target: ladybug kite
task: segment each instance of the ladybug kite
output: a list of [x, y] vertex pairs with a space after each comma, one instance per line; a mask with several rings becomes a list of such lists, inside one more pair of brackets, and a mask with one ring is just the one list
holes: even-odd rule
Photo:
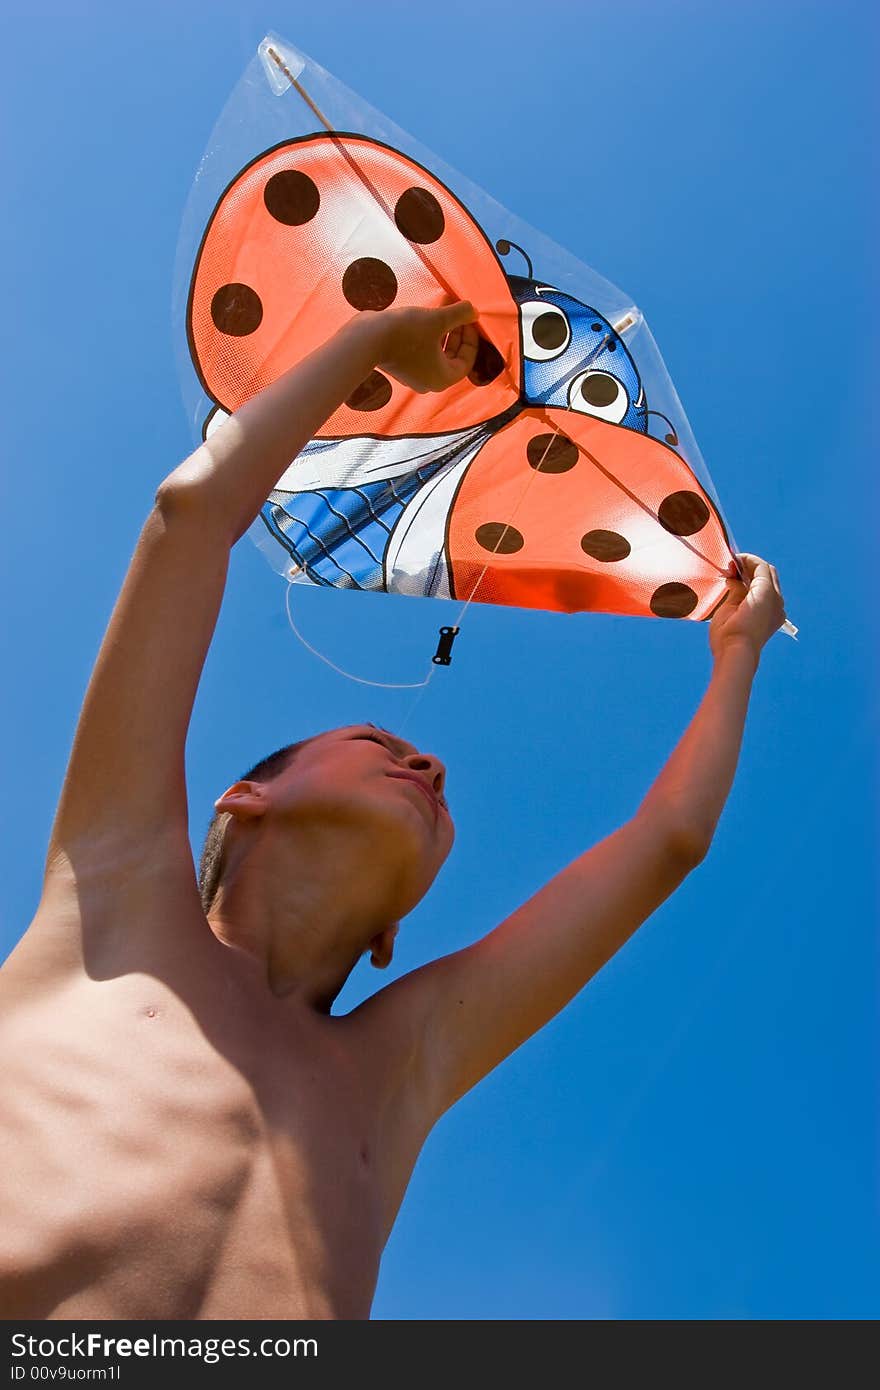
[[[439, 395], [419, 395], [375, 369], [291, 463], [262, 509], [259, 522], [284, 554], [285, 572], [302, 583], [571, 611], [589, 610], [671, 618], [707, 619], [722, 600], [732, 551], [718, 507], [678, 450], [679, 436], [667, 417], [652, 409], [626, 335], [639, 318], [613, 322], [589, 304], [536, 278], [527, 253], [506, 239], [493, 243], [460, 199], [430, 170], [389, 143], [329, 129], [276, 143], [241, 168], [218, 199], [204, 229], [189, 284], [186, 318], [190, 357], [212, 407], [204, 422], [204, 435], [361, 311], [471, 300], [477, 311], [481, 344], [471, 376]], [[511, 274], [501, 262], [515, 249], [524, 257], [528, 275]]]

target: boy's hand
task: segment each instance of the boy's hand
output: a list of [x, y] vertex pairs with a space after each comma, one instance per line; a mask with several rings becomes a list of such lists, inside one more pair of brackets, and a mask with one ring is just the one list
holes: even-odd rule
[[420, 394], [444, 390], [462, 380], [473, 370], [479, 342], [474, 306], [465, 301], [436, 309], [407, 308], [386, 310], [377, 315], [380, 337], [379, 351], [381, 358], [376, 365], [400, 382]]
[[722, 651], [732, 644], [745, 643], [752, 651], [757, 665], [763, 646], [781, 625], [785, 618], [784, 602], [776, 568], [755, 555], [742, 554], [738, 557], [747, 582], [743, 583], [738, 576], [735, 563], [731, 561], [727, 580], [728, 590], [726, 598], [710, 620], [709, 638], [711, 650], [716, 661]]

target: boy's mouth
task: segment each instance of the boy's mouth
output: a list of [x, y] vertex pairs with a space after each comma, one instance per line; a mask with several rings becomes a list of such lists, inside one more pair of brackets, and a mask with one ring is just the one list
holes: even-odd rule
[[406, 781], [417, 787], [425, 798], [431, 808], [435, 824], [439, 814], [440, 804], [437, 796], [424, 780], [416, 774], [397, 771], [386, 774], [393, 778]]

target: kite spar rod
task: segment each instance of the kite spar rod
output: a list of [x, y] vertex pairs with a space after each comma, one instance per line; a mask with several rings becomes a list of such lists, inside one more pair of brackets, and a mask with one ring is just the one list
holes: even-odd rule
[[282, 58], [273, 47], [268, 46], [266, 50], [267, 55], [274, 61], [280, 70], [314, 113], [329, 133], [336, 134], [334, 129], [306, 91], [292, 74]]

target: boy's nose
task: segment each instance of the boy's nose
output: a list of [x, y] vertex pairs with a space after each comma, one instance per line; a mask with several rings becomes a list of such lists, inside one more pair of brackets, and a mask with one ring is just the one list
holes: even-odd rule
[[405, 761], [410, 769], [428, 777], [435, 792], [442, 795], [445, 787], [446, 773], [445, 765], [436, 756], [419, 753], [408, 756]]

